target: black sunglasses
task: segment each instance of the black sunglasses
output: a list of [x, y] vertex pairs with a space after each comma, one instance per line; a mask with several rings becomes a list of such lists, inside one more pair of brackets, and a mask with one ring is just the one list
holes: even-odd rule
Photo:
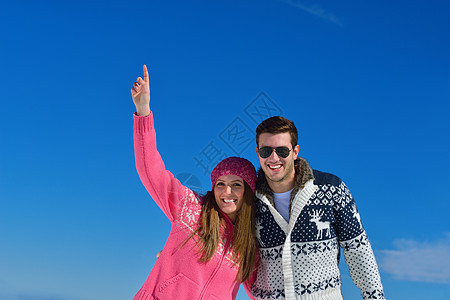
[[289, 147], [282, 146], [284, 147], [278, 147], [274, 148], [268, 147], [263, 147], [258, 149], [258, 152], [261, 158], [267, 158], [273, 153], [274, 149], [276, 153], [279, 157], [284, 158], [288, 157], [290, 152], [292, 149], [287, 148]]

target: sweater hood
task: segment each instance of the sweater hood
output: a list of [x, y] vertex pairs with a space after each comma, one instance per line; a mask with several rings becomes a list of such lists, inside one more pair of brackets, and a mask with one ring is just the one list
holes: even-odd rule
[[[303, 189], [307, 181], [314, 179], [313, 171], [308, 162], [303, 158], [299, 157], [294, 161], [295, 179], [295, 185], [290, 198], [290, 209], [293, 199], [300, 189]], [[264, 172], [260, 166], [257, 173], [257, 187], [256, 191], [266, 196], [274, 208], [273, 192], [270, 187], [268, 183]]]

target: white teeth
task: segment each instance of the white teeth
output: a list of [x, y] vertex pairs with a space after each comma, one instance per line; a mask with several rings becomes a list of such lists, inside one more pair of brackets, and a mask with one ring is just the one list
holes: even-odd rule
[[282, 168], [281, 167], [281, 165], [270, 166], [269, 164], [269, 168], [274, 169]]
[[236, 201], [234, 200], [228, 200], [224, 199], [225, 204], [226, 203], [231, 203]]

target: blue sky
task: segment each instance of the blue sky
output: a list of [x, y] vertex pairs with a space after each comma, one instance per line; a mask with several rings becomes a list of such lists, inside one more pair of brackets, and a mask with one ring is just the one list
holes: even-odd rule
[[[52, 300], [131, 299], [146, 278], [170, 230], [170, 225], [143, 188], [135, 171], [132, 138], [132, 114], [134, 110], [129, 90], [145, 63], [150, 68], [151, 106], [154, 113], [159, 148], [167, 167], [184, 182], [204, 191], [211, 187], [207, 173], [211, 155], [242, 155], [258, 165], [252, 135], [259, 118], [267, 114], [278, 113], [294, 121], [298, 129], [301, 155], [316, 169], [333, 173], [341, 177], [353, 193], [379, 265], [386, 294], [389, 299], [450, 299], [450, 227], [448, 223], [450, 206], [450, 152], [448, 116], [450, 95], [450, 4], [446, 1], [347, 1], [272, 0], [250, 1], [34, 1], [2, 2], [0, 8], [0, 300]], [[343, 262], [342, 267], [344, 299], [360, 299]]]

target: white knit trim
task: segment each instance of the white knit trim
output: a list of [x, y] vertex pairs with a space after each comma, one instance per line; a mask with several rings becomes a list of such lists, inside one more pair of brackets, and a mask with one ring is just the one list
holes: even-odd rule
[[313, 184], [314, 180], [312, 179], [308, 181], [307, 181], [303, 189], [298, 193], [295, 196], [292, 203], [292, 208], [290, 220], [289, 225], [289, 230], [291, 231], [294, 227], [298, 217], [309, 199], [316, 192], [318, 188], [318, 186]]
[[283, 266], [284, 287], [285, 295], [286, 299], [295, 299], [294, 276], [292, 265], [291, 250], [291, 237], [292, 229], [287, 236], [283, 248], [282, 264]]
[[313, 180], [311, 178], [305, 185], [305, 186], [295, 197], [292, 204], [293, 210], [290, 218], [289, 227], [289, 231], [286, 238], [283, 248], [283, 254], [282, 259], [283, 267], [284, 283], [285, 295], [286, 299], [295, 299], [296, 296], [295, 291], [295, 285], [294, 274], [292, 266], [291, 243], [291, 235], [296, 222], [298, 217], [300, 213], [304, 207], [307, 201], [311, 196], [318, 188], [317, 186], [313, 184]]
[[262, 202], [268, 206], [270, 211], [271, 211], [272, 215], [277, 223], [287, 236], [288, 232], [288, 224], [287, 222], [276, 209], [276, 208], [272, 206], [272, 205], [265, 195], [259, 192], [256, 192], [256, 197], [260, 199]]
[[303, 295], [298, 295], [297, 294], [295, 298], [288, 298], [286, 297], [287, 300], [289, 299], [308, 300], [343, 300], [343, 297], [341, 291], [341, 286], [339, 286], [335, 288], [330, 290], [330, 289], [323, 291], [314, 292], [313, 294]]

